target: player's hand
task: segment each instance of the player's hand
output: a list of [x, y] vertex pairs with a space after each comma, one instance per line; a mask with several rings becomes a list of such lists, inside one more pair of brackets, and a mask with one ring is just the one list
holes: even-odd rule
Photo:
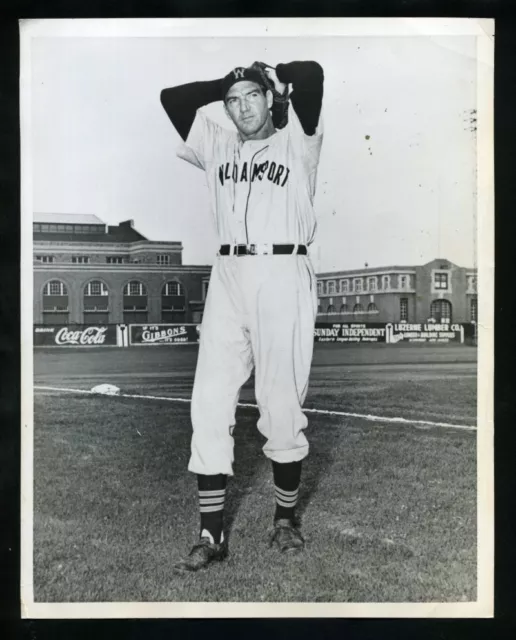
[[268, 66], [264, 69], [265, 73], [274, 84], [275, 88], [278, 93], [283, 94], [287, 86], [286, 84], [280, 82], [276, 74], [276, 70], [272, 67]]

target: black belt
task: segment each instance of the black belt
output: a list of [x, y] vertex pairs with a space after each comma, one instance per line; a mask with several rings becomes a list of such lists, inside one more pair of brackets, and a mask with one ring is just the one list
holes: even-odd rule
[[297, 251], [294, 252], [296, 245], [292, 244], [271, 244], [267, 245], [263, 244], [231, 245], [226, 244], [220, 246], [219, 255], [223, 256], [228, 255], [235, 255], [239, 256], [246, 255], [283, 255], [294, 254], [307, 255], [307, 249], [306, 245], [297, 245]]

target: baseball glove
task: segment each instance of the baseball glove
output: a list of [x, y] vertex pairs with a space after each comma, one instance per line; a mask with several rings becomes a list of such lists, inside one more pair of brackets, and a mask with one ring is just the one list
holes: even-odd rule
[[264, 85], [272, 92], [273, 98], [273, 103], [271, 109], [272, 120], [275, 128], [280, 129], [284, 128], [288, 121], [288, 109], [289, 103], [288, 84], [282, 94], [276, 88], [273, 81], [268, 76], [265, 71], [268, 68], [275, 68], [263, 62], [256, 61], [251, 66], [251, 68], [256, 70], [262, 77]]

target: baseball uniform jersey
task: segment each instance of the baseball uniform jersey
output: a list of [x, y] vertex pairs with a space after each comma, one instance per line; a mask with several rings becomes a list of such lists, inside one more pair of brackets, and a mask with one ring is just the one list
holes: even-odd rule
[[[308, 255], [218, 255], [213, 265], [202, 324], [191, 410], [193, 432], [189, 470], [200, 475], [232, 474], [235, 413], [241, 388], [255, 369], [255, 392], [260, 415], [257, 427], [267, 440], [263, 449], [266, 456], [279, 463], [302, 460], [308, 453], [308, 443], [304, 431], [308, 421], [301, 408], [306, 395], [313, 350], [313, 336], [317, 304], [316, 277]], [[217, 124], [199, 109], [187, 138], [178, 151], [180, 157], [205, 171], [215, 223], [222, 244], [279, 244], [310, 245], [317, 229], [313, 203], [323, 134], [321, 122], [313, 136], [306, 135], [291, 104], [287, 125], [266, 139], [242, 141], [238, 134]]]

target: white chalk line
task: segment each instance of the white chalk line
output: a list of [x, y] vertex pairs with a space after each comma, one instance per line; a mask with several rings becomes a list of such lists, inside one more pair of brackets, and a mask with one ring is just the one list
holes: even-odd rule
[[[470, 431], [477, 431], [477, 427], [470, 425], [462, 425], [450, 423], [408, 419], [400, 417], [389, 417], [338, 411], [328, 410], [313, 408], [304, 408], [303, 412], [343, 417], [351, 417], [376, 422], [395, 423], [409, 425], [418, 425], [430, 427], [436, 427]], [[38, 385], [34, 386], [34, 390], [77, 393], [101, 396], [151, 400], [185, 403], [189, 404], [192, 400], [188, 398], [179, 398], [175, 397], [120, 393], [116, 394], [100, 394], [89, 390], [43, 386]], [[246, 403], [238, 403], [239, 407], [258, 409], [257, 404]]]

